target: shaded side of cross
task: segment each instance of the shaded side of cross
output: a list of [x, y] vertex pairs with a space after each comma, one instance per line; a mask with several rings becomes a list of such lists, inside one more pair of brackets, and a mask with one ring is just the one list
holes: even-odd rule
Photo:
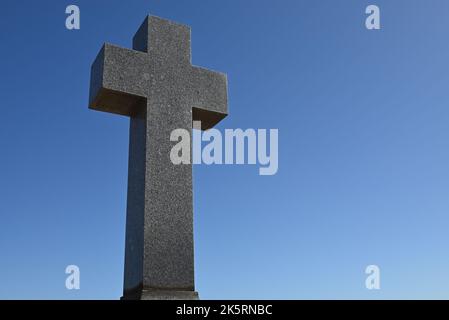
[[192, 178], [192, 166], [187, 164], [173, 165], [170, 159], [170, 151], [173, 144], [170, 140], [170, 134], [174, 129], [183, 128], [192, 131], [192, 121], [201, 121], [203, 130], [211, 128], [227, 115], [227, 80], [226, 75], [191, 65], [190, 27], [149, 15], [145, 20], [133, 38], [133, 50], [123, 48], [108, 44], [103, 46], [92, 66], [89, 108], [130, 117], [130, 133], [127, 214], [126, 225], [124, 298], [141, 298], [145, 293], [164, 292], [194, 292], [193, 207]]

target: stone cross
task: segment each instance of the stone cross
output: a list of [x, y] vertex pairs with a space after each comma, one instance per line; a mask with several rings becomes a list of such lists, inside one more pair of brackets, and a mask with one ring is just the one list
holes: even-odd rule
[[201, 121], [201, 130], [207, 130], [227, 116], [227, 78], [224, 74], [191, 65], [190, 27], [152, 16], [148, 16], [133, 38], [133, 51], [105, 43], [92, 65], [90, 87], [89, 108], [130, 117], [129, 161], [125, 252], [124, 293], [122, 299], [194, 299], [198, 297], [194, 284], [193, 205], [192, 180], [192, 164], [173, 164], [170, 159], [170, 152], [174, 142], [170, 142], [170, 134], [174, 129], [183, 128], [192, 133], [192, 121]]

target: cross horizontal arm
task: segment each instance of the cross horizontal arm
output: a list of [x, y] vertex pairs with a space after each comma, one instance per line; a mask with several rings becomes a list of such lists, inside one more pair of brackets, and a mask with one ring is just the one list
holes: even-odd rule
[[150, 76], [149, 77], [148, 55], [145, 53], [123, 48], [108, 44], [105, 44], [99, 53], [91, 68], [91, 79], [90, 88], [89, 107], [96, 110], [130, 116], [136, 112], [135, 107], [138, 103], [145, 101], [147, 93]]
[[227, 116], [228, 112], [227, 93], [227, 75], [217, 72], [194, 66], [192, 69], [191, 86], [192, 84], [193, 95], [192, 108], [193, 106], [192, 115], [193, 121], [201, 121], [201, 129], [204, 130], [210, 129]]

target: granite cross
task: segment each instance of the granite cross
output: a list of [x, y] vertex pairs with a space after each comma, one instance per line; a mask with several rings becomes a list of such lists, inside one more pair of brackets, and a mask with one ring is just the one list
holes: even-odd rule
[[173, 145], [169, 135], [174, 129], [183, 128], [192, 132], [192, 121], [201, 121], [201, 130], [207, 130], [227, 116], [227, 75], [191, 65], [190, 27], [149, 15], [133, 37], [133, 50], [107, 44], [103, 46], [92, 66], [90, 87], [89, 108], [130, 117], [129, 161], [125, 253], [124, 292], [122, 299], [182, 299], [197, 298], [194, 281], [193, 214], [192, 168], [190, 164], [174, 165], [170, 159], [170, 151]]

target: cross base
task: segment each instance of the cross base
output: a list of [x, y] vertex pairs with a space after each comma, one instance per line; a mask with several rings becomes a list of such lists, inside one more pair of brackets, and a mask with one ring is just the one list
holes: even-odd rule
[[188, 291], [166, 290], [144, 290], [138, 295], [134, 294], [130, 295], [125, 295], [120, 298], [120, 300], [199, 300], [198, 292], [194, 291]]

